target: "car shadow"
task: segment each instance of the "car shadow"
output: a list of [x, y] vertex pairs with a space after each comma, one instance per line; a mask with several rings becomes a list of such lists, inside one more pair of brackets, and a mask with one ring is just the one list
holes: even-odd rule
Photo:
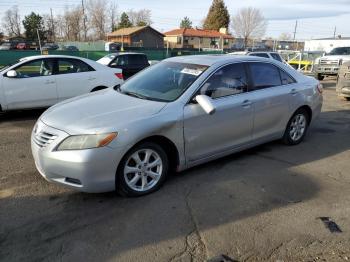
[[21, 110], [17, 111], [1, 112], [0, 115], [0, 123], [3, 122], [13, 122], [31, 120], [35, 120], [35, 122], [46, 109], [33, 109], [31, 110]]
[[[1, 212], [0, 217], [0, 256], [5, 260], [74, 260], [83, 258], [87, 261], [110, 260], [123, 257], [126, 253], [147, 247], [150, 252], [162, 243], [167, 243], [170, 253], [177, 238], [184, 238], [196, 230], [204, 231], [276, 209], [293, 205], [312, 199], [321, 189], [316, 181], [300, 169], [301, 165], [327, 158], [350, 149], [350, 111], [339, 111], [323, 112], [320, 118], [313, 124], [304, 142], [297, 146], [285, 146], [278, 142], [273, 142], [202, 165], [170, 177], [162, 189], [150, 195], [138, 198], [122, 198], [113, 193], [99, 194], [87, 194], [64, 190], [41, 179], [37, 184], [38, 194], [28, 194], [5, 197], [0, 197]], [[34, 169], [25, 175], [35, 177], [40, 176]]]

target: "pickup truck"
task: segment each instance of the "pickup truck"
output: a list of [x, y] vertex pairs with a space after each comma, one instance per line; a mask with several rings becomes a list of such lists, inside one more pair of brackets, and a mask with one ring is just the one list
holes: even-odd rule
[[329, 53], [315, 60], [314, 68], [314, 72], [317, 79], [319, 80], [323, 80], [325, 76], [337, 75], [342, 64], [346, 62], [350, 61], [350, 47], [336, 47]]

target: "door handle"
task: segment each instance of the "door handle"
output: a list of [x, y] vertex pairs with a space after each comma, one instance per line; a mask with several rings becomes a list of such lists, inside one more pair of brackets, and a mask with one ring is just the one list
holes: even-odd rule
[[247, 107], [252, 105], [252, 102], [249, 100], [244, 100], [242, 103], [242, 107]]
[[292, 89], [290, 92], [290, 94], [294, 95], [298, 93], [299, 92], [295, 89]]
[[46, 79], [45, 84], [52, 84], [56, 82], [53, 80], [47, 80]]
[[95, 80], [97, 78], [95, 77], [92, 77], [88, 78], [88, 80]]

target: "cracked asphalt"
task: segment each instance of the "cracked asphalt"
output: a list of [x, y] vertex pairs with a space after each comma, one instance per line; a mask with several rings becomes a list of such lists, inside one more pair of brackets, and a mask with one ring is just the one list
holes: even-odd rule
[[[140, 198], [122, 198], [113, 193], [101, 194], [85, 194], [47, 183], [35, 169], [30, 150], [30, 133], [35, 121], [42, 111], [14, 112], [0, 116], [0, 261], [205, 261], [224, 253], [236, 261], [350, 261], [350, 103], [336, 97], [334, 80], [325, 80], [324, 103], [323, 111], [319, 119], [315, 121], [303, 143], [293, 147], [285, 146], [276, 141], [212, 162], [172, 176], [159, 192]], [[341, 233], [332, 233], [319, 217], [328, 217], [340, 227]]]

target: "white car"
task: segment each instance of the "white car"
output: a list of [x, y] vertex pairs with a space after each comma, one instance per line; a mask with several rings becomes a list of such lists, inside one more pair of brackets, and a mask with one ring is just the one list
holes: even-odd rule
[[118, 85], [123, 82], [122, 69], [110, 68], [91, 60], [72, 56], [52, 55], [41, 55], [39, 56], [33, 56], [20, 59], [16, 64], [6, 66], [0, 70], [0, 110], [4, 111], [22, 109], [43, 108], [51, 106], [59, 102], [72, 97]]

